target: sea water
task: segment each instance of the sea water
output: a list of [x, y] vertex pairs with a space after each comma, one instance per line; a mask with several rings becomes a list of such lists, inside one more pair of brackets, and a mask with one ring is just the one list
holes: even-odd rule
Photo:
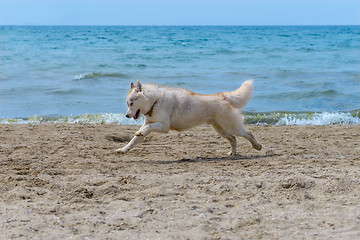
[[235, 90], [247, 79], [254, 79], [254, 91], [251, 99], [244, 109], [246, 122], [250, 124], [272, 124], [295, 125], [318, 124], [360, 124], [360, 26], [0, 26], [0, 123], [38, 123], [45, 122], [141, 124], [141, 119], [137, 121], [124, 118], [127, 107], [125, 100], [131, 82], [139, 81], [175, 88], [184, 88], [199, 93], [208, 94]]

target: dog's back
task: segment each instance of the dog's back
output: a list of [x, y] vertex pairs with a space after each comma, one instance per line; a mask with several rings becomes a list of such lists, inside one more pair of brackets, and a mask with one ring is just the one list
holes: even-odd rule
[[[170, 129], [182, 130], [204, 123], [210, 123], [210, 124], [220, 118], [227, 118], [233, 110], [238, 110], [245, 106], [251, 95], [253, 85], [251, 80], [249, 81], [245, 81], [236, 91], [219, 93], [211, 95], [198, 94], [184, 89], [169, 89], [160, 87], [159, 89], [161, 97], [158, 103], [158, 108], [161, 113], [161, 118], [168, 117], [170, 118]], [[157, 121], [158, 119], [154, 119], [152, 120]]]

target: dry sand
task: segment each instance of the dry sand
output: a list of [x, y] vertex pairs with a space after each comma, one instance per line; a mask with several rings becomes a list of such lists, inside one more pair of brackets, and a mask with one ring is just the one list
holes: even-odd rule
[[238, 138], [238, 156], [234, 158], [227, 157], [226, 153], [230, 150], [230, 144], [219, 136], [207, 125], [183, 132], [171, 132], [167, 134], [151, 134], [143, 144], [139, 145], [127, 155], [116, 155], [115, 149], [124, 145], [140, 126], [61, 124], [41, 124], [37, 125], [0, 125], [0, 239], [245, 239], [360, 239], [360, 125], [340, 126], [247, 126], [264, 148], [259, 152], [251, 148], [251, 144], [242, 138]]

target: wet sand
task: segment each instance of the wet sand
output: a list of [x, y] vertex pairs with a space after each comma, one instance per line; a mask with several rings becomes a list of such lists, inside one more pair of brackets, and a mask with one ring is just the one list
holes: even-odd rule
[[304, 239], [356, 239], [360, 237], [360, 125], [340, 126], [246, 126], [264, 147], [260, 152], [251, 148], [251, 144], [244, 139], [238, 137], [238, 155], [234, 158], [226, 156], [230, 149], [230, 144], [222, 138], [209, 126], [202, 126], [183, 132], [171, 132], [167, 134], [152, 134], [143, 142], [126, 155], [118, 155], [114, 150], [125, 145], [140, 126], [61, 124], [20, 125], [8, 125], [2, 124], [0, 130], [0, 239]]

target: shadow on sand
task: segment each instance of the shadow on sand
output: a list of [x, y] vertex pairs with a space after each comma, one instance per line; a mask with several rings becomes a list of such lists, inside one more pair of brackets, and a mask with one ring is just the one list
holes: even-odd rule
[[233, 157], [202, 157], [188, 158], [184, 158], [179, 160], [167, 161], [156, 161], [152, 163], [159, 164], [172, 164], [191, 163], [211, 162], [232, 161], [251, 160], [261, 159], [264, 158], [274, 157], [281, 156], [278, 154], [267, 154], [269, 155], [249, 156], [244, 156], [240, 155]]

